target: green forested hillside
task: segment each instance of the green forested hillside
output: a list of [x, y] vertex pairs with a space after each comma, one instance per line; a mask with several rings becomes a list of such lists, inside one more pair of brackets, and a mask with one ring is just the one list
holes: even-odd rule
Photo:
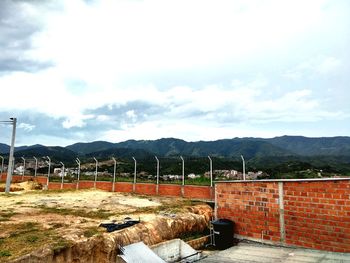
[[[179, 139], [167, 138], [156, 140], [131, 140], [119, 143], [113, 143], [102, 141], [87, 143], [78, 143], [65, 147], [49, 147], [38, 145], [17, 147], [15, 151], [15, 157], [19, 158], [23, 156], [27, 158], [49, 156], [56, 161], [62, 161], [69, 165], [75, 165], [75, 158], [79, 157], [84, 162], [93, 162], [93, 156], [100, 160], [107, 160], [113, 157], [120, 159], [122, 165], [118, 167], [119, 171], [132, 171], [133, 163], [132, 156], [138, 160], [138, 171], [145, 171], [154, 175], [156, 167], [155, 154], [161, 161], [161, 171], [165, 174], [178, 174], [182, 173], [180, 155], [185, 158], [185, 173], [203, 173], [209, 169], [208, 155], [212, 156], [214, 169], [229, 169], [242, 170], [242, 160], [239, 156], [243, 155], [246, 161], [247, 171], [264, 171], [275, 177], [283, 175], [300, 177], [307, 176], [314, 176], [320, 173], [345, 174], [350, 175], [350, 137], [309, 138], [300, 136], [283, 136], [270, 139], [252, 138], [239, 138], [210, 141], [187, 142]], [[6, 158], [8, 154], [9, 145], [0, 145]]]
[[114, 147], [114, 144], [109, 142], [103, 141], [93, 141], [95, 142], [85, 143], [78, 143], [71, 145], [67, 146], [66, 148], [70, 150], [75, 152], [80, 155], [88, 154], [94, 152], [106, 150]]
[[274, 145], [298, 155], [307, 156], [321, 155], [334, 156], [343, 156], [345, 155], [350, 156], [350, 137], [329, 137], [311, 138], [299, 136], [283, 136], [281, 137], [277, 137], [269, 139], [264, 140]]
[[210, 155], [220, 157], [233, 157], [243, 155], [249, 158], [268, 156], [288, 156], [292, 155], [309, 156], [321, 155], [334, 156], [350, 156], [350, 137], [329, 137], [311, 138], [299, 136], [283, 136], [269, 139], [253, 138], [241, 138], [227, 139], [212, 141], [207, 141], [187, 142], [183, 140], [172, 138], [165, 138], [157, 140], [130, 140], [118, 143], [114, 143], [99, 141], [88, 143], [78, 143], [65, 147], [81, 155], [88, 154], [114, 148], [141, 149], [153, 154], [166, 157], [182, 155], [199, 157]]

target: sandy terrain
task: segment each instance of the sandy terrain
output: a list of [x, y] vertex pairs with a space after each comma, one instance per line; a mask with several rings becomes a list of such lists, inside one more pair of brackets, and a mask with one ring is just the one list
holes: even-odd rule
[[[180, 199], [175, 198], [153, 197], [140, 196], [129, 194], [124, 194], [107, 192], [100, 190], [60, 191], [39, 191], [31, 190], [31, 182], [14, 184], [15, 187], [25, 189], [21, 191], [12, 192], [10, 195], [0, 194], [0, 204], [1, 202], [0, 212], [5, 213], [13, 212], [15, 214], [9, 219], [8, 223], [16, 221], [36, 221], [45, 225], [57, 221], [64, 223], [69, 223], [70, 226], [81, 223], [80, 217], [84, 217], [86, 221], [91, 221], [97, 224], [102, 221], [122, 220], [126, 217], [138, 217], [142, 215], [144, 220], [153, 217], [149, 214], [154, 214], [152, 208], [179, 202]], [[109, 217], [103, 216], [87, 216], [83, 213], [79, 216], [73, 211], [96, 212], [102, 212], [110, 213]], [[59, 213], [62, 209], [65, 213]], [[148, 214], [147, 207], [150, 209]], [[73, 213], [73, 216], [68, 215]], [[44, 209], [45, 213], [42, 213]]]
[[[149, 221], [155, 218], [160, 214], [172, 213], [174, 209], [178, 211], [186, 204], [185, 200], [178, 198], [173, 198], [142, 196], [107, 192], [99, 190], [81, 190], [77, 191], [73, 190], [55, 191], [31, 190], [33, 187], [33, 182], [25, 182], [12, 185], [17, 188], [22, 188], [25, 190], [13, 192], [8, 195], [4, 193], [0, 193], [0, 242], [0, 253], [12, 246], [9, 244], [5, 247], [6, 243], [13, 239], [16, 228], [23, 227], [23, 224], [35, 224], [40, 231], [48, 231], [53, 236], [52, 240], [59, 236], [69, 240], [73, 240], [79, 238], [86, 238], [86, 231], [93, 229], [94, 233], [106, 231], [98, 225], [102, 222], [122, 221], [127, 217], [144, 221]], [[0, 262], [4, 262], [5, 257], [0, 258]], [[39, 241], [35, 241], [34, 244], [39, 245]], [[13, 256], [15, 252], [10, 251]]]

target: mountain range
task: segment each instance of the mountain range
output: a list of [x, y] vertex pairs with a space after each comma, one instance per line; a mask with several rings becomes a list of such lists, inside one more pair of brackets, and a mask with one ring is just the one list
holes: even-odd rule
[[[156, 155], [160, 157], [173, 157], [181, 155], [191, 157], [205, 157], [209, 155], [215, 157], [238, 158], [242, 155], [247, 159], [269, 157], [304, 156], [308, 157], [319, 156], [350, 156], [350, 137], [326, 137], [312, 138], [300, 136], [284, 136], [267, 139], [261, 138], [241, 138], [225, 139], [213, 141], [206, 141], [188, 142], [180, 139], [172, 138], [166, 138], [155, 140], [130, 140], [118, 143], [114, 143], [103, 141], [96, 141], [88, 143], [76, 143], [65, 147], [36, 145], [15, 147], [15, 157], [28, 156], [49, 156], [55, 159], [64, 161], [73, 159], [78, 156], [84, 158], [88, 158], [94, 156], [100, 158], [105, 158], [113, 156], [124, 158], [129, 158], [132, 156], [139, 158], [148, 158]], [[8, 154], [10, 146], [4, 144], [0, 144], [0, 152], [4, 155]]]

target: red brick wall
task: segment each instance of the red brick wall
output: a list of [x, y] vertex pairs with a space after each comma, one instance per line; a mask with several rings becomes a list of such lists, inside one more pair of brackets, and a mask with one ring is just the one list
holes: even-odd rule
[[37, 176], [35, 179], [36, 181], [42, 184], [45, 184], [46, 186], [47, 181], [47, 177], [41, 176]]
[[350, 181], [328, 181], [326, 182], [293, 182], [284, 184], [284, 201], [285, 215], [286, 243], [288, 244], [324, 250], [344, 252], [350, 252]]
[[102, 190], [108, 191], [112, 191], [112, 183], [110, 182], [103, 182], [101, 181], [99, 182], [100, 181], [96, 182], [96, 188]]
[[[49, 185], [48, 189], [51, 190], [57, 190], [61, 189], [61, 183], [59, 182], [50, 182]], [[74, 183], [64, 183], [63, 185], [63, 189], [74, 189], [76, 188], [76, 184]]]
[[[36, 177], [28, 175], [26, 175], [23, 177], [23, 181], [33, 180], [37, 181], [38, 182], [47, 184], [46, 183], [47, 177], [43, 176], [38, 176]], [[13, 175], [12, 177], [12, 181], [13, 183], [20, 182], [22, 181], [22, 176], [20, 175]], [[0, 176], [1, 180], [0, 181], [1, 181], [5, 182], [7, 177], [7, 173], [3, 173], [1, 177]]]
[[[207, 200], [214, 199], [213, 189], [208, 186], [197, 186], [185, 185], [184, 190], [184, 197], [188, 198], [199, 199], [203, 199]], [[180, 197], [182, 196], [181, 185], [167, 184], [159, 184], [158, 194], [162, 196], [175, 196]], [[148, 183], [137, 183], [135, 187], [135, 192], [141, 194], [152, 195], [156, 195], [156, 184]], [[115, 182], [115, 192], [133, 192], [133, 183], [129, 182]], [[101, 182], [97, 181], [96, 184], [96, 188], [101, 190], [112, 191], [113, 182]], [[94, 188], [94, 181], [79, 181], [79, 189], [87, 189]], [[47, 181], [47, 176], [36, 176], [36, 180], [34, 176], [24, 176], [24, 180], [28, 180], [33, 179], [45, 185]], [[76, 189], [76, 183], [64, 183], [64, 189]], [[48, 189], [60, 189], [60, 184], [60, 182], [56, 182], [56, 183], [50, 182], [49, 185], [52, 185]], [[22, 176], [15, 175], [12, 179], [13, 182], [22, 182]], [[5, 174], [3, 180], [6, 180]], [[57, 187], [57, 183], [59, 184]]]
[[156, 195], [156, 185], [154, 184], [138, 183], [135, 186], [135, 192], [140, 194], [151, 195]]
[[12, 178], [12, 182], [15, 183], [23, 181], [22, 180], [22, 176], [18, 175], [13, 175]]
[[161, 184], [159, 186], [158, 194], [162, 196], [171, 196], [180, 197], [182, 195], [181, 192], [181, 185], [162, 184]]
[[89, 189], [94, 187], [94, 182], [92, 181], [79, 181], [79, 189]]
[[8, 175], [4, 173], [0, 173], [0, 182], [6, 181], [6, 177]]
[[[217, 212], [218, 218], [232, 219], [235, 223], [234, 233], [244, 237], [258, 239], [262, 241], [280, 242], [289, 245], [339, 252], [350, 252], [350, 180], [312, 180], [308, 181], [283, 181], [283, 200], [284, 214], [280, 214], [278, 181], [261, 182], [257, 181], [229, 183], [220, 183], [216, 184], [217, 204]], [[281, 239], [280, 232], [280, 217], [284, 219], [285, 233], [285, 240]]]
[[63, 189], [76, 189], [76, 184], [74, 183], [64, 183], [63, 185]]
[[61, 189], [61, 183], [55, 182], [50, 182], [49, 185], [48, 189], [51, 190], [56, 190]]
[[233, 220], [235, 223], [235, 233], [240, 235], [259, 239], [263, 236], [264, 239], [276, 241], [280, 241], [279, 226], [278, 188], [278, 183], [232, 183], [218, 184], [217, 194], [218, 206], [217, 212], [219, 217]]
[[131, 193], [133, 190], [133, 183], [127, 182], [118, 182], [116, 183], [115, 184], [115, 191], [118, 192], [122, 192]]
[[208, 186], [194, 186], [186, 185], [184, 191], [184, 197], [188, 198], [201, 199], [213, 199], [212, 196], [213, 196], [211, 193], [211, 188]]

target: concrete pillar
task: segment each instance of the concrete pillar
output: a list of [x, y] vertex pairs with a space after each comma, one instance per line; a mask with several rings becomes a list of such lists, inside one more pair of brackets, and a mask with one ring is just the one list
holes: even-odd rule
[[284, 212], [284, 203], [283, 194], [284, 196], [283, 189], [283, 182], [278, 182], [279, 204], [279, 214], [280, 232], [280, 239], [281, 243], [285, 244], [285, 229]]

